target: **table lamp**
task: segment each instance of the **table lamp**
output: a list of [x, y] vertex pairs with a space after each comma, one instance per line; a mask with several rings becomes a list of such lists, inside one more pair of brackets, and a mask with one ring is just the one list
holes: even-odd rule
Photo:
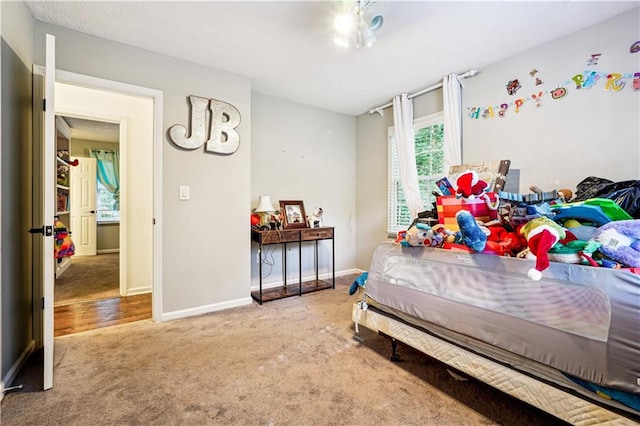
[[258, 205], [255, 209], [255, 213], [258, 213], [260, 216], [260, 225], [267, 225], [268, 227], [270, 221], [270, 217], [269, 213], [275, 212], [275, 210], [270, 199], [269, 195], [260, 195], [259, 198]]

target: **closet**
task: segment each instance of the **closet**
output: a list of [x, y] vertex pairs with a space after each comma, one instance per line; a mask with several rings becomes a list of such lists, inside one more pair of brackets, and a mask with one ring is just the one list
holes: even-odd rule
[[69, 266], [74, 250], [69, 229], [70, 219], [70, 167], [69, 148], [71, 136], [71, 129], [62, 117], [56, 115], [56, 199], [54, 229], [54, 252], [56, 269], [55, 272], [56, 278], [60, 277]]

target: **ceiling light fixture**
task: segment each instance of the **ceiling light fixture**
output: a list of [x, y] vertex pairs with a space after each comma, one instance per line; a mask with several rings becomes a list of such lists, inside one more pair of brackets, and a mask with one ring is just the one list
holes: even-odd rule
[[376, 39], [374, 32], [378, 31], [382, 26], [384, 22], [383, 16], [379, 14], [370, 14], [366, 12], [377, 0], [358, 0], [353, 3], [350, 1], [345, 12], [337, 16], [334, 21], [336, 32], [334, 42], [343, 47], [349, 47], [354, 44], [357, 49], [363, 46], [370, 47]]

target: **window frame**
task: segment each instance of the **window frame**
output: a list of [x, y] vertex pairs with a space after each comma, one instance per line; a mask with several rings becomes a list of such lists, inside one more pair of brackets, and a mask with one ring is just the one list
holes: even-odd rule
[[[405, 229], [410, 224], [399, 224], [397, 216], [398, 207], [397, 204], [397, 191], [398, 185], [395, 183], [400, 180], [399, 171], [396, 176], [394, 172], [394, 158], [397, 164], [397, 154], [394, 154], [395, 144], [395, 135], [394, 126], [390, 126], [388, 130], [388, 183], [387, 194], [388, 198], [387, 205], [387, 232], [389, 236], [395, 238], [398, 232]], [[414, 119], [413, 123], [414, 131], [417, 134], [420, 129], [436, 125], [444, 125], [444, 115], [442, 110], [438, 112]], [[426, 179], [435, 181], [446, 175], [444, 169], [441, 173], [427, 176], [419, 175], [418, 178], [421, 183]], [[424, 205], [425, 209], [429, 209], [431, 205]], [[444, 154], [444, 145], [442, 150]]]

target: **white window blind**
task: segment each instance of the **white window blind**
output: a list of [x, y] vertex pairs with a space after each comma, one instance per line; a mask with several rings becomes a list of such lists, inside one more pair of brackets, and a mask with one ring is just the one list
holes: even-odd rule
[[[421, 195], [426, 209], [431, 209], [435, 199], [431, 192], [437, 189], [435, 182], [445, 175], [444, 170], [444, 158], [443, 135], [444, 131], [443, 114], [441, 112], [414, 120], [416, 162]], [[400, 177], [399, 166], [393, 127], [388, 128], [388, 174], [389, 178], [388, 197], [388, 233], [393, 234], [408, 228], [412, 220], [405, 200]]]

